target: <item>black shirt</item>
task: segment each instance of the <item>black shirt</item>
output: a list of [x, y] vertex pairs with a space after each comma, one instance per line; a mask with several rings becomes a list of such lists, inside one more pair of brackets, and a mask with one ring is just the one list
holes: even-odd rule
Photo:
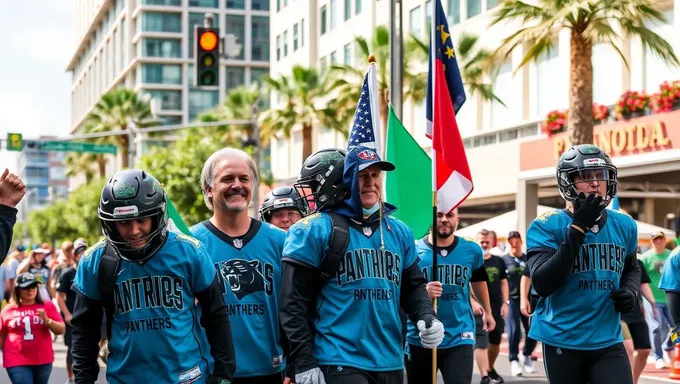
[[0, 204], [0, 263], [3, 262], [10, 248], [13, 235], [13, 227], [16, 221], [17, 209], [6, 206]]
[[[623, 322], [630, 323], [642, 322], [646, 321], [643, 312], [642, 314], [641, 303], [642, 297], [641, 297], [636, 301], [634, 309], [629, 313], [625, 313], [621, 314], [621, 318]], [[650, 284], [651, 280], [648, 274], [641, 261], [637, 260], [641, 270], [641, 284], [645, 283]]]
[[529, 267], [528, 269], [526, 254], [523, 253], [520, 257], [515, 257], [509, 254], [502, 256], [504, 263], [505, 263], [507, 272], [509, 289], [509, 299], [520, 299], [520, 284], [522, 276], [529, 276]]
[[68, 268], [64, 269], [59, 277], [58, 284], [56, 290], [61, 293], [66, 293], [66, 301], [65, 299], [66, 306], [71, 314], [73, 313], [74, 303], [75, 305], [76, 292], [71, 288], [76, 275], [76, 270], [73, 266]]
[[493, 308], [500, 308], [503, 302], [501, 288], [501, 279], [508, 279], [505, 263], [501, 257], [492, 255], [490, 258], [484, 260], [484, 267], [486, 270], [488, 277], [487, 287], [489, 291], [490, 303]]

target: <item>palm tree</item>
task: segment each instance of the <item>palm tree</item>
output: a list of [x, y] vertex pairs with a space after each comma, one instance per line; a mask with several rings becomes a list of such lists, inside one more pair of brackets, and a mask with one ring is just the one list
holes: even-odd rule
[[290, 137], [292, 129], [298, 124], [302, 126], [302, 138], [303, 145], [302, 152], [303, 160], [312, 154], [312, 130], [315, 122], [347, 134], [346, 126], [342, 125], [335, 115], [335, 111], [328, 106], [320, 107], [321, 101], [327, 97], [328, 91], [326, 77], [313, 68], [307, 68], [297, 65], [293, 67], [291, 76], [282, 76], [278, 78], [265, 77], [264, 81], [270, 89], [276, 93], [283, 102], [280, 107], [273, 107], [263, 113], [260, 117], [261, 132], [263, 136], [270, 137], [279, 132], [283, 133], [286, 138]]
[[76, 153], [74, 152], [67, 155], [64, 162], [65, 164], [66, 176], [71, 177], [75, 177], [82, 174], [84, 175], [87, 183], [89, 183], [95, 177], [95, 170], [92, 166], [95, 161], [95, 154], [89, 153]]
[[[139, 128], [146, 127], [156, 124], [152, 121], [152, 116], [149, 99], [145, 97], [141, 97], [132, 89], [121, 88], [109, 92], [103, 95], [90, 114], [87, 118], [86, 122], [89, 132], [102, 132], [118, 130], [125, 130], [129, 128], [131, 121]], [[120, 148], [122, 156], [122, 167], [127, 168], [134, 165], [128, 164], [128, 135], [119, 135], [110, 137], [116, 145]]]
[[521, 21], [522, 27], [503, 40], [496, 53], [500, 56], [507, 57], [516, 46], [521, 45], [526, 49], [526, 53], [516, 71], [531, 61], [535, 61], [555, 45], [554, 37], [563, 29], [569, 29], [571, 33], [570, 43], [571, 47], [568, 126], [572, 131], [572, 144], [592, 143], [594, 122], [592, 113], [593, 85], [592, 48], [595, 43], [607, 43], [617, 51], [627, 66], [627, 62], [618, 44], [632, 37], [640, 40], [643, 46], [651, 50], [667, 62], [676, 66], [680, 63], [672, 47], [668, 42], [645, 26], [645, 22], [656, 21], [665, 22], [663, 14], [654, 8], [658, 2], [654, 0], [538, 0], [532, 5], [520, 0], [505, 0], [494, 16], [491, 25], [495, 25], [503, 21]]
[[[257, 84], [249, 86], [243, 86], [232, 89], [225, 97], [224, 103], [211, 110], [204, 113], [199, 116], [199, 121], [204, 122], [213, 122], [227, 120], [256, 120], [258, 114], [264, 104], [262, 97], [262, 93]], [[254, 125], [246, 125], [224, 126], [218, 130], [222, 135], [222, 142], [232, 142], [236, 135], [241, 134], [239, 139], [243, 139], [244, 143], [249, 143], [253, 142], [254, 137]], [[261, 134], [259, 139], [262, 143], [266, 143], [269, 138]]]

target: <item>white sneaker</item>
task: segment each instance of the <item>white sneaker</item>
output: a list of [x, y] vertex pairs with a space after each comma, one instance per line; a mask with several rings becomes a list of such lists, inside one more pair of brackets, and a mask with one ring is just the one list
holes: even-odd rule
[[527, 373], [535, 373], [536, 371], [533, 360], [532, 361], [531, 356], [525, 356], [524, 359], [523, 363], [524, 367], [524, 371]]
[[512, 376], [521, 376], [522, 374], [522, 369], [520, 364], [519, 361], [518, 361], [515, 360], [511, 362], [511, 372]]
[[656, 369], [663, 369], [667, 367], [665, 361], [661, 358], [659, 359], [657, 359], [655, 365]]

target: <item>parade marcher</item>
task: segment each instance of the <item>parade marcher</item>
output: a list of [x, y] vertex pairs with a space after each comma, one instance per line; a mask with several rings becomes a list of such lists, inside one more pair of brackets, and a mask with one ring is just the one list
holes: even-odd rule
[[[106, 372], [106, 381], [113, 384], [132, 383], [230, 383], [235, 367], [234, 352], [227, 308], [222, 295], [222, 286], [204, 246], [194, 238], [168, 230], [165, 190], [156, 179], [143, 170], [132, 169], [119, 172], [108, 180], [102, 190], [98, 212], [105, 238], [87, 251], [80, 259], [73, 288], [77, 292], [71, 321], [73, 366], [76, 384], [92, 384], [97, 380], [99, 372], [98, 358], [102, 312], [106, 313], [109, 355]], [[200, 326], [198, 320], [197, 300], [202, 310]]]
[[270, 191], [265, 197], [259, 210], [260, 220], [269, 223], [286, 231], [295, 223], [306, 215], [306, 208], [298, 192], [292, 187], [284, 186], [286, 187], [278, 187]]
[[[436, 238], [439, 254], [438, 258], [439, 280], [428, 282], [427, 289], [431, 299], [438, 298], [438, 316], [445, 328], [445, 336], [443, 342], [437, 347], [437, 364], [445, 384], [470, 384], [473, 375], [475, 334], [475, 323], [472, 306], [469, 297], [469, 286], [474, 291], [489, 315], [485, 317], [485, 328], [493, 329], [495, 324], [491, 311], [486, 283], [488, 278], [486, 270], [483, 266], [483, 254], [479, 246], [473, 241], [454, 235], [459, 221], [457, 208], [448, 213], [438, 212], [437, 228], [424, 238], [417, 241], [416, 246], [419, 258], [418, 265], [427, 279], [432, 280], [433, 249], [432, 243]], [[414, 324], [408, 320], [407, 327], [407, 337], [405, 351], [405, 364], [409, 383], [432, 383], [432, 351], [420, 346], [419, 332]]]
[[[529, 317], [521, 313], [521, 279], [529, 275], [526, 256], [522, 250], [522, 236], [518, 231], [513, 231], [508, 234], [507, 241], [509, 245], [507, 248], [508, 253], [503, 256], [503, 261], [505, 262], [508, 280], [510, 302], [509, 304], [507, 321], [509, 330], [508, 334], [509, 350], [509, 359], [511, 363], [511, 372], [513, 376], [518, 376], [522, 374], [522, 365], [526, 373], [534, 373], [535, 370], [531, 356], [536, 345], [536, 341], [528, 337], [529, 329]], [[521, 365], [518, 358], [519, 352], [519, 346], [521, 338], [521, 327], [524, 327], [525, 340], [522, 353], [523, 357], [523, 361]]]
[[225, 301], [228, 306], [233, 335], [236, 358], [238, 362], [232, 383], [282, 384], [285, 365], [278, 315], [283, 246], [285, 239], [285, 232], [272, 224], [264, 223], [248, 216], [248, 208], [254, 192], [258, 190], [259, 179], [255, 163], [248, 154], [238, 149], [224, 148], [211, 155], [205, 162], [201, 175], [201, 185], [206, 205], [214, 213], [211, 218], [192, 227], [193, 236], [204, 244], [218, 274], [218, 279]]
[[399, 309], [400, 304], [419, 331], [420, 346], [430, 349], [438, 346], [444, 338], [444, 327], [437, 317], [426, 289], [426, 281], [417, 263], [417, 252], [411, 230], [402, 222], [392, 217], [395, 207], [381, 201], [383, 172], [395, 170], [394, 164], [380, 160], [375, 150], [365, 147], [355, 147], [349, 151], [330, 149], [319, 151], [305, 160], [296, 187], [306, 203], [311, 193], [318, 212], [306, 217], [291, 227], [287, 235], [283, 253], [284, 264], [280, 310], [281, 323], [290, 344], [290, 358], [296, 369], [295, 384], [402, 384], [404, 366], [402, 336]]
[[633, 380], [629, 359], [624, 348], [619, 314], [632, 311], [638, 298], [641, 274], [637, 260], [637, 226], [631, 216], [605, 208], [617, 193], [617, 169], [607, 154], [594, 144], [575, 145], [562, 154], [557, 165], [557, 181], [560, 194], [570, 204], [567, 209], [547, 212], [532, 222], [527, 233], [528, 262], [534, 290], [540, 296], [532, 321], [529, 336], [542, 343], [545, 369], [549, 382], [553, 384], [604, 383], [631, 384]]
[[16, 221], [17, 210], [16, 207], [23, 197], [26, 191], [26, 187], [18, 176], [9, 173], [9, 169], [5, 169], [0, 176], [0, 264], [3, 262], [9, 251], [13, 235], [13, 227]]
[[[621, 314], [622, 327], [627, 328], [632, 344], [632, 350], [628, 351], [632, 369], [634, 383], [637, 383], [639, 378], [647, 363], [647, 359], [651, 351], [651, 343], [649, 335], [649, 329], [643, 311], [642, 297], [648, 300], [651, 305], [652, 311], [652, 315], [656, 318], [658, 309], [655, 305], [655, 299], [650, 286], [651, 280], [640, 260], [637, 260], [641, 270], [641, 283], [639, 292], [641, 297], [636, 301], [633, 311]], [[634, 355], [633, 351], [637, 351], [637, 355]], [[624, 340], [626, 330], [624, 328]]]
[[509, 299], [508, 277], [505, 264], [502, 258], [491, 254], [495, 236], [491, 231], [483, 229], [477, 235], [477, 242], [483, 251], [484, 267], [488, 276], [487, 285], [491, 314], [495, 321], [495, 327], [484, 333], [483, 328], [482, 316], [476, 316], [477, 336], [475, 346], [475, 359], [482, 377], [481, 384], [492, 383], [504, 383], [503, 379], [493, 367], [499, 353], [504, 329], [504, 320], [507, 316]]

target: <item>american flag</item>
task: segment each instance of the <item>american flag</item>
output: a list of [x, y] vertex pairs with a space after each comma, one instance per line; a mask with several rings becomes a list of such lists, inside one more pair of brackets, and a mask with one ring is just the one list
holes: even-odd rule
[[382, 157], [382, 147], [380, 137], [380, 123], [377, 87], [377, 81], [375, 65], [371, 64], [367, 72], [362, 85], [361, 92], [357, 106], [348, 141], [348, 150], [356, 146], [363, 146], [375, 149], [378, 155]]

